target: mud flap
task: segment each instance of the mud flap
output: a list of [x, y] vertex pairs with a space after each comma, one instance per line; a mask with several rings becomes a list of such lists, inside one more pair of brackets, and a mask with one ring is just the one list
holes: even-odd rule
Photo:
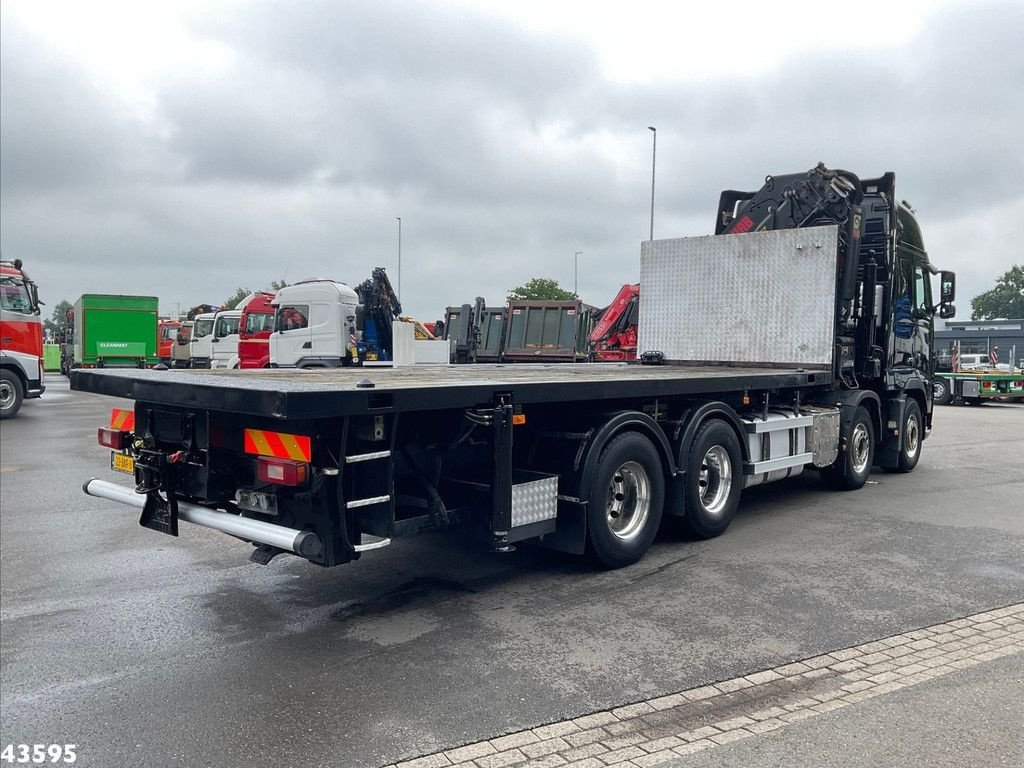
[[173, 536], [178, 536], [178, 506], [172, 490], [168, 492], [166, 499], [158, 491], [154, 490], [147, 493], [144, 507], [140, 519], [140, 525]]

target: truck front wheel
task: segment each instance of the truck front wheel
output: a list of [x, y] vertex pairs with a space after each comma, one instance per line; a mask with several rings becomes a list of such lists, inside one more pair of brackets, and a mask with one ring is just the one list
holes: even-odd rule
[[664, 506], [664, 476], [660, 456], [650, 440], [634, 431], [618, 436], [609, 443], [600, 456], [589, 495], [587, 508], [589, 549], [599, 562], [609, 568], [618, 568], [638, 562], [652, 544], [659, 528]]
[[949, 380], [942, 377], [936, 377], [933, 381], [933, 397], [935, 404], [942, 405], [949, 404], [952, 400], [952, 394]]
[[18, 376], [9, 370], [0, 369], [0, 420], [14, 417], [20, 409], [24, 394], [23, 387]]
[[833, 488], [841, 490], [856, 490], [863, 486], [870, 474], [874, 456], [875, 444], [874, 429], [870, 415], [864, 407], [860, 406], [855, 409], [852, 421], [843, 435], [844, 443], [836, 460], [833, 464], [821, 470], [821, 475], [826, 484]]
[[908, 399], [905, 412], [897, 470], [903, 473], [911, 472], [916, 466], [919, 460], [921, 451], [921, 442], [924, 434], [920, 407], [916, 401]]
[[719, 419], [711, 419], [703, 424], [697, 432], [690, 446], [683, 479], [684, 517], [687, 529], [695, 536], [702, 539], [712, 538], [722, 534], [729, 526], [737, 509], [742, 488], [742, 457], [739, 441], [731, 426]]

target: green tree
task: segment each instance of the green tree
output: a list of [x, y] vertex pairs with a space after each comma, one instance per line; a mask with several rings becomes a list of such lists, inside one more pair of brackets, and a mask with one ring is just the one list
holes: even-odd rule
[[575, 294], [560, 287], [556, 280], [547, 278], [534, 278], [523, 285], [513, 288], [508, 295], [508, 300], [542, 300], [565, 301], [575, 299]]
[[233, 295], [223, 301], [222, 308], [225, 310], [235, 309], [241, 301], [247, 297], [252, 292], [249, 288], [239, 287]]
[[288, 286], [288, 283], [283, 280], [275, 280], [271, 282], [269, 290], [275, 292], [283, 288]]
[[67, 311], [72, 308], [72, 304], [66, 300], [61, 300], [53, 309], [52, 318], [43, 320], [44, 334], [56, 342], [61, 342], [67, 329]]
[[1024, 265], [1015, 265], [997, 280], [994, 288], [978, 295], [971, 300], [972, 311], [971, 318], [984, 320], [1002, 318], [1024, 318]]

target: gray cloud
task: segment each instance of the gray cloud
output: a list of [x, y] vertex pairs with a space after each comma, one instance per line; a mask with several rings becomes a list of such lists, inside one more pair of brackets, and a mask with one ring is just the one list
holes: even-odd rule
[[1018, 130], [1024, 119], [1024, 69], [1014, 34], [1024, 26], [1024, 10], [1008, 2], [950, 8], [932, 18], [917, 38], [897, 50], [844, 51], [839, 37], [830, 55], [787, 59], [768, 71], [671, 86], [627, 86], [604, 78], [595, 53], [580, 42], [527, 32], [475, 13], [403, 3], [367, 4], [262, 3], [193, 20], [192, 33], [231, 48], [233, 63], [223, 71], [164, 79], [155, 87], [157, 131], [5, 12], [2, 34], [2, 250], [31, 262], [48, 301], [103, 289], [159, 293], [166, 309], [223, 298], [240, 284], [258, 288], [288, 271], [289, 280], [315, 274], [358, 282], [378, 263], [396, 273], [396, 216], [403, 216], [403, 292], [408, 310], [427, 319], [480, 293], [497, 302], [510, 287], [542, 274], [572, 285], [572, 252], [582, 249], [581, 291], [593, 304], [605, 303], [623, 282], [636, 279], [638, 243], [647, 233], [651, 123], [659, 127], [657, 236], [708, 233], [720, 188], [757, 188], [763, 175], [806, 169], [819, 160], [868, 176], [892, 169], [919, 212], [933, 261], [961, 268], [961, 296], [985, 290], [1020, 254], [1009, 240], [981, 230], [975, 240], [985, 252], [965, 255], [960, 231], [997, 206], [1024, 208]]

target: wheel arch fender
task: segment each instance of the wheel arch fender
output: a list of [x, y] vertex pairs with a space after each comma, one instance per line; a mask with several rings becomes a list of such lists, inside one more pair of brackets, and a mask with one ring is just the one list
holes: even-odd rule
[[597, 465], [604, 448], [618, 436], [630, 432], [637, 432], [650, 440], [658, 454], [663, 466], [667, 491], [669, 483], [676, 470], [671, 444], [660, 425], [649, 415], [640, 411], [622, 410], [596, 415], [581, 426], [586, 432], [570, 468], [560, 473], [559, 489], [558, 526], [556, 532], [542, 537], [541, 544], [546, 547], [573, 554], [583, 554], [586, 548], [587, 534], [587, 498], [597, 470]]
[[868, 412], [871, 417], [877, 442], [882, 433], [883, 424], [882, 419], [883, 412], [881, 400], [877, 394], [870, 390], [843, 390], [829, 394], [828, 402], [821, 402], [822, 406], [840, 406], [840, 419], [843, 434], [848, 429], [853, 420], [853, 416], [857, 408], [863, 406]]
[[730, 426], [736, 435], [739, 444], [743, 463], [749, 461], [749, 447], [744, 426], [735, 410], [726, 403], [719, 401], [708, 401], [695, 405], [684, 412], [680, 421], [681, 427], [680, 436], [674, 443], [676, 471], [672, 480], [666, 487], [666, 501], [665, 514], [678, 517], [685, 514], [682, 482], [687, 463], [686, 455], [700, 427], [710, 419], [718, 419]]
[[677, 472], [677, 467], [669, 440], [660, 425], [648, 414], [638, 411], [620, 411], [603, 415], [584, 450], [578, 490], [581, 498], [589, 490], [602, 451], [613, 439], [622, 433], [632, 431], [640, 433], [651, 440], [659, 454], [667, 480]]

